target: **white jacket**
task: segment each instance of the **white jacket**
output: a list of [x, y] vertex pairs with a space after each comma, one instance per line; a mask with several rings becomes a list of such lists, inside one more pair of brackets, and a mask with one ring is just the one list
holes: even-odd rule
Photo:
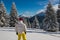
[[15, 24], [15, 28], [16, 32], [21, 33], [25, 31], [26, 31], [26, 25], [21, 21], [19, 21], [19, 22]]

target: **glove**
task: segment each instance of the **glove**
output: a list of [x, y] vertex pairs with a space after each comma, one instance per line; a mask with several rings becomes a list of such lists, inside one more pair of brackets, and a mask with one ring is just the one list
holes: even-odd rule
[[16, 35], [18, 35], [18, 32], [16, 32]]
[[23, 32], [26, 34], [26, 31]]

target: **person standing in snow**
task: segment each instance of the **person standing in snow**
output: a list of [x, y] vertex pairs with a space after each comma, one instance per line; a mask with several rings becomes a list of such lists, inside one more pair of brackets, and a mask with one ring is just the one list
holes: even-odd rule
[[16, 34], [18, 35], [18, 40], [21, 40], [21, 36], [23, 40], [26, 40], [26, 26], [23, 22], [23, 19], [21, 18], [19, 18], [17, 23], [15, 25]]

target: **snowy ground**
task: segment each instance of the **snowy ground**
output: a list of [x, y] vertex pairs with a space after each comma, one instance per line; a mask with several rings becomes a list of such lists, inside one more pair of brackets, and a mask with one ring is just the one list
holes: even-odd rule
[[[53, 32], [55, 33], [51, 32], [46, 32], [40, 29], [27, 29], [27, 40], [60, 40], [60, 32]], [[0, 40], [17, 40], [17, 36], [15, 32], [14, 28], [0, 28]]]

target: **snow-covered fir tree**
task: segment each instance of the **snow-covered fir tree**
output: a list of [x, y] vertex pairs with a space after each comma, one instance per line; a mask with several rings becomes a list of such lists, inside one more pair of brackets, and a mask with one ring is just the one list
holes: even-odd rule
[[60, 30], [60, 0], [59, 1], [57, 13], [57, 20], [59, 24], [59, 32]]
[[52, 5], [50, 1], [49, 1], [46, 11], [46, 16], [43, 22], [44, 24], [43, 23], [44, 29], [44, 30], [49, 31], [55, 31], [59, 30], [59, 25], [57, 21], [57, 17]]
[[5, 19], [5, 25], [6, 27], [9, 26], [9, 15], [6, 13], [6, 9], [4, 5], [3, 1], [1, 1], [2, 5], [3, 16]]
[[29, 28], [31, 28], [31, 24], [29, 20], [30, 19], [27, 19], [28, 27]]
[[23, 17], [23, 21], [26, 25], [28, 27], [27, 19]]
[[15, 23], [18, 21], [17, 16], [18, 18], [16, 7], [14, 2], [13, 1], [10, 13], [10, 20], [9, 24], [10, 22], [10, 27], [15, 27]]
[[4, 12], [5, 14], [4, 5], [2, 1], [0, 3], [0, 26], [2, 27], [6, 25], [6, 21], [4, 15], [5, 15]]
[[35, 28], [40, 28], [39, 22], [36, 16], [35, 17], [33, 21], [32, 26]]

